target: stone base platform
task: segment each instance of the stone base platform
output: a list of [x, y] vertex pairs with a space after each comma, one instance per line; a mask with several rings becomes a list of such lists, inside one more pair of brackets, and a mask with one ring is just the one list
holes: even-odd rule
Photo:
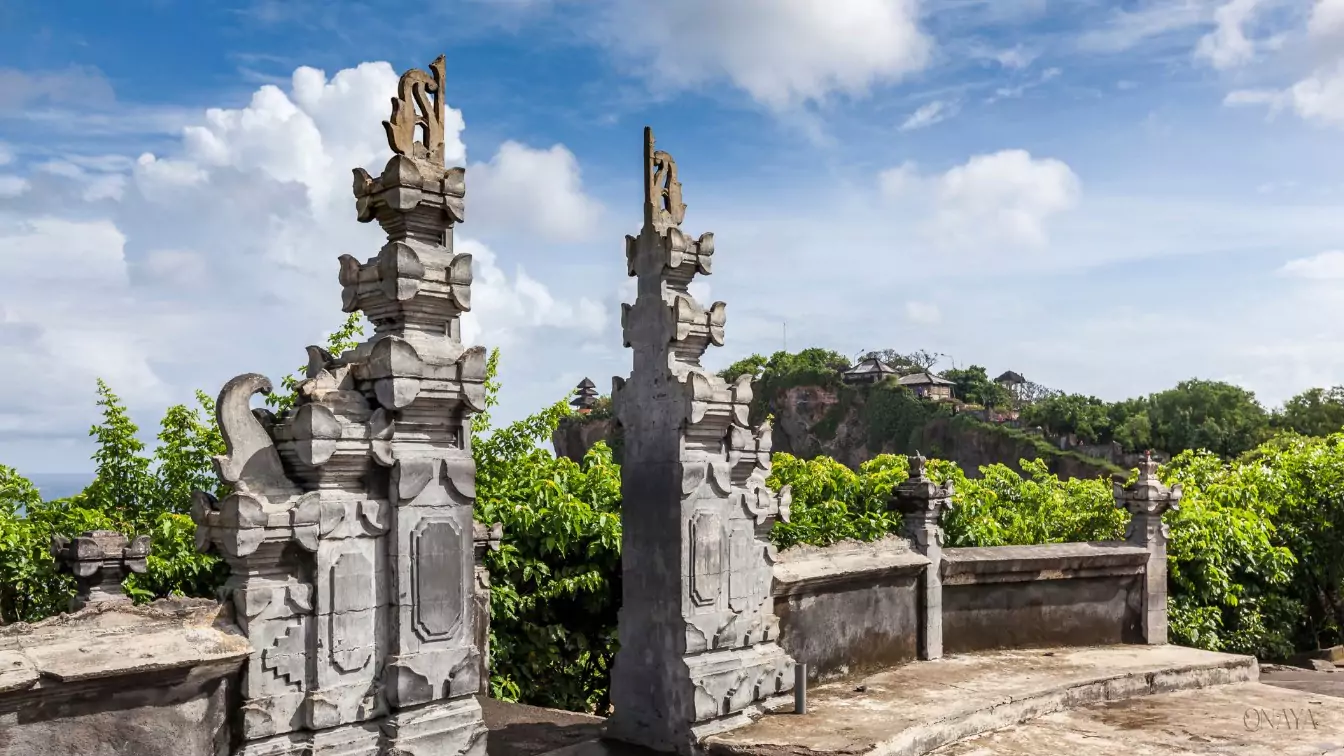
[[859, 678], [851, 678], [817, 686], [809, 691], [808, 714], [796, 715], [787, 710], [765, 716], [749, 726], [706, 740], [706, 749], [715, 756], [777, 756], [781, 754], [871, 754], [883, 756], [916, 756], [982, 733], [1086, 705], [1174, 691], [1256, 681], [1259, 669], [1254, 657], [1234, 656], [1175, 646], [1118, 646], [1002, 651], [953, 656], [932, 662], [918, 662]]
[[1255, 659], [1175, 646], [1118, 646], [1002, 651], [954, 656], [935, 661], [914, 663], [860, 678], [849, 678], [810, 689], [807, 715], [781, 712], [765, 716], [749, 726], [706, 740], [707, 751], [716, 756], [776, 756], [782, 753], [917, 756], [970, 737], [1057, 712], [1091, 704], [1188, 689], [1256, 681], [1259, 667]]
[[1241, 683], [1204, 690], [1188, 690], [1105, 703], [1054, 713], [1016, 726], [977, 736], [934, 751], [934, 756], [1039, 756], [1043, 754], [1067, 754], [1071, 756], [1185, 756], [1189, 754], [1214, 754], [1230, 756], [1344, 756], [1344, 699], [1259, 683]]

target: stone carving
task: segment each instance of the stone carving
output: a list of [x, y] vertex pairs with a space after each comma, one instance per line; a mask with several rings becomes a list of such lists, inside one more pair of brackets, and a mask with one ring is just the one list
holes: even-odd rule
[[53, 537], [52, 551], [58, 566], [58, 571], [73, 574], [76, 584], [76, 595], [71, 599], [70, 610], [75, 611], [92, 604], [131, 602], [122, 587], [122, 581], [132, 573], [146, 573], [151, 537], [143, 534], [130, 541], [121, 533], [113, 531], [87, 531], [72, 540], [59, 535]]
[[613, 712], [607, 736], [656, 749], [690, 753], [699, 737], [745, 722], [762, 701], [793, 688], [793, 661], [779, 646], [769, 581], [775, 553], [765, 537], [777, 518], [788, 516], [789, 490], [775, 494], [764, 485], [770, 466], [770, 427], [751, 428], [747, 419], [752, 390], [749, 377], [731, 384], [701, 366], [700, 358], [709, 346], [723, 344], [726, 307], [722, 301], [706, 308], [690, 295], [688, 286], [697, 274], [709, 274], [715, 249], [711, 233], [694, 240], [679, 228], [686, 212], [672, 155], [654, 149], [653, 131], [645, 129], [644, 227], [639, 237], [626, 237], [627, 272], [639, 282], [636, 303], [622, 307], [623, 341], [635, 351], [630, 380], [613, 380], [613, 409], [624, 431], [623, 498], [623, 604], [620, 617], [620, 644], [612, 681]]
[[894, 489], [889, 504], [889, 508], [902, 513], [905, 534], [914, 550], [930, 560], [920, 579], [919, 634], [917, 643], [919, 658], [929, 660], [942, 658], [942, 590], [941, 567], [944, 532], [941, 526], [941, 517], [952, 505], [950, 500], [955, 491], [952, 483], [936, 484], [927, 476], [927, 460], [918, 452], [908, 458], [909, 477]]
[[[378, 253], [364, 263], [346, 254], [338, 259], [343, 311], [362, 311], [375, 328], [368, 340], [340, 356], [309, 346], [306, 378], [297, 385], [294, 406], [278, 417], [250, 407], [252, 395], [272, 390], [266, 377], [248, 373], [227, 383], [218, 400], [218, 419], [228, 452], [216, 460], [217, 475], [232, 489], [222, 500], [198, 491], [192, 504], [199, 548], [221, 553], [233, 569], [227, 587], [241, 628], [255, 650], [243, 679], [239, 755], [370, 756], [400, 754], [484, 754], [485, 731], [474, 695], [481, 690], [486, 640], [466, 618], [475, 615], [486, 587], [475, 565], [475, 468], [470, 452], [470, 417], [484, 406], [485, 349], [462, 345], [459, 316], [470, 308], [471, 257], [453, 250], [453, 230], [464, 218], [465, 171], [443, 166], [445, 60], [440, 56], [429, 69], [403, 74], [385, 129], [394, 154], [378, 178], [355, 168], [354, 193], [358, 221], [379, 223], [389, 239]], [[486, 533], [498, 544], [499, 528]]]
[[1182, 492], [1181, 485], [1165, 486], [1157, 478], [1157, 463], [1147, 451], [1139, 466], [1137, 480], [1131, 485], [1127, 485], [1127, 476], [1119, 475], [1113, 476], [1113, 489], [1117, 507], [1131, 512], [1131, 520], [1127, 527], [1126, 541], [1150, 551], [1145, 574], [1144, 606], [1142, 623], [1145, 640], [1150, 644], [1158, 645], [1167, 643], [1167, 548], [1169, 530], [1161, 517], [1168, 511], [1177, 511]]

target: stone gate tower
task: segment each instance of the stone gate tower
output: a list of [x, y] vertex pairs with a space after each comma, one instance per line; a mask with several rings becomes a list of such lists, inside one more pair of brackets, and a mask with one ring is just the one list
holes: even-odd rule
[[709, 344], [723, 345], [726, 305], [720, 301], [705, 309], [686, 288], [697, 274], [710, 274], [714, 250], [712, 233], [694, 240], [680, 229], [685, 210], [675, 164], [668, 152], [655, 151], [652, 131], [646, 128], [644, 150], [644, 225], [639, 238], [626, 237], [628, 275], [638, 278], [637, 301], [622, 310], [624, 344], [635, 351], [630, 380], [614, 379], [613, 404], [624, 433], [622, 526], [623, 600], [611, 694], [614, 713], [608, 724], [608, 737], [662, 750], [691, 751], [697, 738], [743, 723], [759, 702], [792, 688], [794, 662], [776, 643], [778, 628], [771, 597], [773, 549], [764, 538], [777, 516], [788, 516], [789, 492], [773, 493], [765, 485], [770, 463], [770, 428], [748, 426], [751, 375], [731, 385], [699, 364]]
[[233, 568], [228, 584], [238, 623], [255, 649], [243, 674], [239, 754], [246, 756], [484, 756], [486, 734], [477, 700], [483, 664], [475, 606], [474, 523], [475, 468], [470, 450], [470, 418], [484, 403], [485, 349], [461, 344], [459, 315], [471, 307], [471, 257], [453, 252], [453, 224], [463, 221], [464, 169], [444, 167], [445, 59], [439, 56], [427, 72], [413, 69], [402, 76], [385, 129], [394, 155], [378, 178], [355, 168], [354, 193], [360, 222], [378, 221], [389, 240], [367, 263], [342, 255], [339, 273], [345, 312], [362, 311], [376, 329], [368, 340], [339, 358], [310, 346], [307, 378], [297, 386], [295, 405], [279, 417], [249, 407], [252, 394], [271, 391], [270, 381], [258, 374], [241, 375], [225, 385], [216, 407], [228, 454], [216, 459], [217, 475], [233, 489], [222, 501], [198, 492], [193, 508], [199, 547], [220, 552]]

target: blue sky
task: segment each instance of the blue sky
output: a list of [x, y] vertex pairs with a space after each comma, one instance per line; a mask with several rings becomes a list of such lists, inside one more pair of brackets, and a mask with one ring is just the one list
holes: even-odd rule
[[1114, 399], [1159, 390], [1191, 376], [1238, 381], [1272, 405], [1309, 386], [1344, 383], [1344, 150], [1344, 0], [845, 0], [682, 0], [487, 0], [427, 3], [129, 0], [122, 2], [9, 2], [0, 12], [0, 340], [8, 364], [0, 375], [0, 461], [33, 473], [88, 470], [95, 378], [107, 379], [151, 437], [163, 409], [246, 371], [281, 377], [340, 321], [337, 255], [372, 256], [381, 237], [354, 220], [349, 169], [380, 166], [387, 156], [380, 125], [399, 72], [447, 54], [450, 106], [462, 117], [451, 157], [468, 168], [468, 220], [459, 231], [460, 248], [475, 254], [477, 300], [468, 335], [503, 352], [501, 419], [514, 419], [560, 397], [585, 375], [603, 387], [630, 367], [619, 337], [619, 302], [633, 293], [623, 271], [622, 238], [640, 223], [641, 127], [649, 124], [680, 165], [691, 232], [715, 231], [719, 262], [700, 294], [728, 302], [727, 345], [706, 358], [711, 366], [780, 347], [786, 323], [789, 347], [928, 349], [999, 372], [1010, 368], [1046, 385]]

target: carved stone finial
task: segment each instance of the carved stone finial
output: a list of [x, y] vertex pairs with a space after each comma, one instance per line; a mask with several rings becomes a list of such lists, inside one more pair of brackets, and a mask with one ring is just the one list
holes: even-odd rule
[[[440, 55], [429, 65], [429, 74], [416, 68], [406, 71], [399, 80], [397, 97], [392, 98], [392, 111], [390, 119], [383, 122], [390, 149], [397, 154], [432, 162], [439, 166], [444, 166], [444, 131], [446, 67], [444, 55]], [[423, 127], [422, 140], [416, 141], [417, 127]]]
[[150, 549], [150, 535], [141, 535], [130, 541], [121, 533], [114, 531], [86, 531], [72, 540], [59, 535], [53, 537], [52, 550], [60, 571], [73, 574], [77, 585], [76, 595], [71, 602], [71, 612], [92, 604], [130, 602], [120, 583], [131, 573], [146, 573], [147, 559]]
[[909, 479], [918, 480], [922, 480], [927, 479], [926, 470], [927, 459], [917, 450], [914, 456], [908, 457], [909, 465]]
[[661, 229], [671, 226], [679, 226], [684, 219], [686, 206], [682, 201], [681, 185], [677, 178], [677, 168], [674, 160], [669, 153], [655, 150], [655, 142], [651, 127], [645, 127], [645, 178], [646, 182], [645, 203], [645, 223]]
[[1169, 487], [1162, 484], [1157, 475], [1158, 464], [1152, 457], [1151, 451], [1147, 451], [1139, 465], [1137, 478], [1132, 485], [1126, 485], [1127, 476], [1117, 474], [1113, 476], [1113, 491], [1117, 507], [1127, 510], [1136, 515], [1155, 515], [1159, 517], [1167, 511], [1179, 511], [1178, 503], [1182, 495], [1182, 488], [1179, 484]]

